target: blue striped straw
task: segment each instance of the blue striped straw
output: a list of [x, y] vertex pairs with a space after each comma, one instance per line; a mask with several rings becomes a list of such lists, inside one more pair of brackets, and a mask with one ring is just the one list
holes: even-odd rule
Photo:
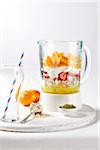
[[[12, 94], [14, 90], [14, 85], [15, 85], [18, 73], [18, 70], [16, 73], [15, 79], [13, 80], [12, 87], [9, 94], [9, 99], [8, 97], [7, 103], [5, 108], [3, 117], [2, 118], [3, 120], [6, 116], [6, 113], [8, 109], [11, 98]], [[18, 65], [18, 67], [21, 67], [22, 61], [24, 54], [24, 52], [22, 52]]]

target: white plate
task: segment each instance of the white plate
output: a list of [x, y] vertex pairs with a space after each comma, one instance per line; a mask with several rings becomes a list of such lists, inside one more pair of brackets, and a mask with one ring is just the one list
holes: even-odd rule
[[18, 123], [19, 122], [13, 123], [7, 123], [0, 121], [0, 130], [16, 132], [51, 132], [56, 131], [69, 130], [77, 128], [84, 127], [84, 126], [92, 124], [95, 120], [96, 116], [96, 112], [93, 108], [89, 106], [84, 104], [84, 105], [81, 106], [80, 112], [85, 115], [80, 116], [80, 115], [77, 117], [70, 117], [61, 115], [59, 112], [51, 113], [49, 113], [49, 116], [45, 118], [37, 119], [32, 120], [24, 124]]

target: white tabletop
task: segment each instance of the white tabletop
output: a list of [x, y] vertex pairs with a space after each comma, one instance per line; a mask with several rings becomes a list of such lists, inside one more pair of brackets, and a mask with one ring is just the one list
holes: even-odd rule
[[96, 123], [92, 125], [84, 128], [78, 129], [71, 131], [58, 132], [46, 133], [16, 133], [6, 132], [0, 131], [0, 149], [3, 150], [10, 150], [14, 149], [17, 150], [21, 149], [26, 150], [32, 150], [33, 148], [36, 150], [40, 150], [44, 149], [49, 150], [49, 149], [60, 150], [60, 149], [64, 150], [68, 149], [69, 150], [73, 149], [76, 150], [80, 149], [91, 150], [99, 150], [97, 149], [98, 143], [98, 124]]
[[[20, 133], [8, 132], [0, 131], [0, 150], [13, 150], [11, 149], [18, 150], [44, 150], [42, 149], [49, 150], [87, 150], [97, 150], [99, 149], [98, 145], [99, 135], [98, 135], [100, 115], [100, 111], [98, 108], [98, 114], [99, 114], [96, 122], [90, 126], [85, 127], [83, 128], [67, 131], [59, 132], [41, 133]], [[35, 80], [37, 77], [33, 75], [32, 77], [33, 81], [33, 86], [32, 84], [28, 87], [32, 89], [37, 82], [37, 88], [39, 88], [39, 80]], [[93, 102], [93, 104], [94, 108], [97, 109], [96, 104], [95, 107]], [[27, 73], [29, 78], [29, 74], [32, 75], [31, 73]], [[91, 100], [91, 104], [92, 106], [92, 101], [95, 99]], [[36, 74], [37, 76], [37, 73]], [[88, 103], [89, 105], [89, 102]]]

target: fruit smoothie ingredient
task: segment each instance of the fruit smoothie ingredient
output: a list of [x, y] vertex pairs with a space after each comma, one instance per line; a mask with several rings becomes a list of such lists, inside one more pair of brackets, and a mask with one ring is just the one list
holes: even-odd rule
[[67, 79], [67, 77], [68, 73], [66, 72], [62, 72], [58, 74], [58, 80], [66, 81]]
[[79, 64], [77, 56], [76, 56], [71, 53], [66, 54], [68, 55], [63, 54], [65, 53], [59, 52], [55, 51], [57, 52], [52, 53], [52, 56], [46, 56], [46, 58], [44, 58], [43, 66], [48, 67], [57, 67], [66, 66], [70, 66], [74, 68], [79, 68]]
[[58, 94], [70, 94], [74, 93], [79, 92], [80, 86], [79, 84], [71, 87], [65, 86], [64, 87], [61, 83], [61, 86], [60, 84], [57, 86], [53, 85], [49, 86], [47, 85], [43, 85], [42, 88], [43, 92], [47, 93]]
[[59, 106], [59, 108], [67, 109], [71, 109], [76, 108], [73, 104], [64, 104], [63, 106]]
[[20, 103], [25, 106], [30, 106], [30, 105], [32, 102], [37, 103], [40, 99], [40, 92], [35, 90], [25, 90], [27, 91], [23, 91], [20, 96]]
[[47, 93], [59, 94], [74, 93], [79, 91], [80, 85], [80, 72], [79, 61], [77, 56], [71, 53], [64, 54], [63, 52], [58, 52], [56, 51], [51, 54], [52, 55], [46, 55], [48, 56], [44, 57], [43, 64], [42, 73], [43, 71], [43, 81], [42, 90]]
[[55, 52], [51, 55], [53, 56], [47, 56], [44, 60], [43, 66], [54, 67], [67, 66], [68, 66], [68, 60], [67, 56], [64, 56], [64, 53], [60, 52]]
[[30, 105], [30, 107], [29, 108], [31, 113], [32, 111], [33, 115], [33, 116], [39, 114], [37, 115], [41, 115], [43, 111], [43, 108], [41, 104], [32, 102]]

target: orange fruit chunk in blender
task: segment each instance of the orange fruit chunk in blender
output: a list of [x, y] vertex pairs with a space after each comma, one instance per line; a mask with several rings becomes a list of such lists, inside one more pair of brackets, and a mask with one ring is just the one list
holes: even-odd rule
[[56, 51], [51, 55], [53, 56], [47, 56], [44, 60], [43, 66], [44, 64], [44, 66], [53, 67], [66, 66], [68, 66], [68, 59], [66, 55], [65, 57], [63, 52], [56, 52]]
[[52, 67], [53, 65], [52, 66], [52, 61], [50, 56], [47, 56], [44, 63], [44, 66], [47, 66]]
[[52, 60], [53, 66], [58, 66], [60, 62], [60, 59], [59, 54], [60, 53], [57, 52], [53, 53], [51, 58]]
[[40, 97], [40, 92], [35, 90], [28, 90], [21, 92], [20, 97], [20, 103], [25, 106], [28, 106], [33, 102], [37, 103], [39, 101]]
[[79, 68], [79, 65], [77, 56], [73, 55], [74, 54], [69, 53], [66, 55], [65, 56], [63, 52], [58, 52], [56, 51], [52, 53], [52, 56], [47, 56], [44, 60], [43, 65], [49, 67], [57, 67], [66, 66], [70, 66], [74, 68]]
[[68, 58], [65, 56], [63, 56], [61, 60], [60, 64], [62, 64], [62, 66], [68, 66]]

